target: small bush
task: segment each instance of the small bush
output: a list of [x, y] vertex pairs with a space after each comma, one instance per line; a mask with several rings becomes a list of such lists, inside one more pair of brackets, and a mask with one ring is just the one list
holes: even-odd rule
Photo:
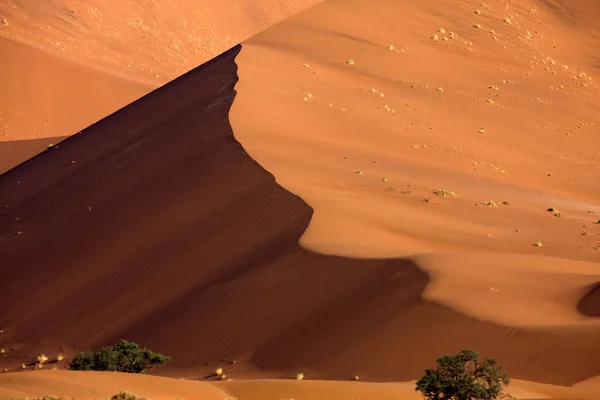
[[111, 397], [111, 400], [146, 400], [145, 398], [139, 397], [137, 395], [130, 393], [126, 391], [122, 391], [117, 394]]
[[77, 354], [69, 365], [69, 369], [82, 371], [86, 370], [103, 371], [113, 371], [131, 373], [141, 373], [147, 370], [161, 366], [170, 361], [170, 357], [155, 353], [147, 349], [142, 349], [135, 343], [122, 340], [115, 345], [104, 347], [96, 351], [84, 351]]
[[509, 384], [509, 379], [495, 360], [486, 358], [480, 362], [477, 353], [470, 350], [463, 350], [455, 355], [445, 355], [437, 360], [437, 367], [433, 369], [426, 369], [425, 374], [416, 384], [416, 390], [421, 392], [425, 399], [434, 400], [490, 400], [498, 398], [504, 386]]

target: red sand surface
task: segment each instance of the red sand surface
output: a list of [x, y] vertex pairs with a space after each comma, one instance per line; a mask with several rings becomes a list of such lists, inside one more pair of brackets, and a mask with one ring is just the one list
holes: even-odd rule
[[[31, 368], [38, 354], [66, 354], [126, 338], [172, 356], [173, 362], [153, 374], [200, 379], [222, 366], [234, 381], [218, 387], [229, 395], [245, 398], [347, 398], [354, 383], [318, 383], [275, 381], [237, 382], [249, 378], [289, 378], [301, 371], [309, 379], [384, 381], [414, 380], [441, 354], [469, 347], [497, 359], [514, 379], [577, 387], [570, 389], [519, 381], [520, 398], [597, 399], [600, 370], [600, 243], [599, 108], [596, 19], [600, 8], [594, 1], [439, 1], [434, 4], [399, 1], [329, 0], [264, 31], [236, 48], [148, 95], [0, 177], [0, 301], [1, 345], [7, 350], [0, 363], [9, 373]], [[363, 398], [382, 398], [404, 392], [400, 387], [360, 386]], [[92, 73], [132, 83], [132, 79], [106, 70]], [[435, 189], [449, 189], [457, 196], [437, 196]], [[406, 399], [416, 395], [406, 382]]]

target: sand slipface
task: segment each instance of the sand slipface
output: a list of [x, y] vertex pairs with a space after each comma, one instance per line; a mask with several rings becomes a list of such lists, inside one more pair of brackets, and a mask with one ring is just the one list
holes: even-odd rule
[[[312, 209], [296, 196], [278, 186], [272, 176], [251, 159], [234, 137], [228, 119], [237, 81], [236, 48], [159, 89], [0, 177], [0, 196], [5, 206], [0, 212], [0, 249], [5, 277], [0, 283], [0, 320], [6, 321], [2, 339], [11, 350], [2, 361], [2, 367], [18, 372], [22, 363], [32, 364], [38, 354], [64, 353], [69, 359], [77, 350], [109, 344], [123, 337], [173, 357], [171, 364], [152, 373], [200, 379], [222, 366], [233, 379], [248, 377], [290, 377], [301, 371], [312, 378], [345, 380], [357, 375], [368, 381], [393, 381], [414, 379], [441, 354], [469, 346], [500, 360], [514, 377], [561, 384], [571, 383], [597, 375], [598, 325], [516, 328], [464, 314], [423, 296], [430, 278], [413, 261], [398, 258], [362, 260], [323, 255], [303, 250], [297, 243], [311, 221]], [[398, 362], [399, 356], [412, 362]]]
[[[586, 64], [587, 41], [568, 52], [559, 37], [579, 38], [577, 28], [559, 25], [561, 32], [534, 32], [535, 24], [555, 22], [554, 14], [540, 6], [532, 13], [525, 2], [501, 3], [476, 14], [467, 3], [442, 2], [435, 5], [382, 1], [376, 4], [352, 0], [327, 2], [261, 34], [241, 47], [236, 47], [23, 164], [0, 176], [0, 258], [3, 268], [0, 303], [1, 341], [8, 350], [0, 365], [12, 373], [31, 368], [38, 354], [66, 354], [127, 338], [172, 357], [171, 364], [152, 373], [200, 380], [221, 366], [230, 378], [289, 378], [302, 371], [307, 379], [365, 380], [374, 382], [407, 381], [418, 377], [442, 354], [468, 347], [499, 360], [511, 377], [561, 385], [582, 385], [575, 392], [533, 384], [520, 385], [520, 398], [597, 398], [600, 352], [597, 293], [598, 181], [596, 167], [597, 86]], [[292, 396], [348, 397], [352, 382], [338, 387], [307, 387], [293, 383]], [[248, 389], [234, 384], [222, 390], [235, 396], [272, 392], [284, 396], [288, 383], [275, 382]], [[373, 392], [361, 384], [360, 393], [408, 393], [410, 386], [373, 385]], [[559, 46], [570, 69], [550, 49]]]

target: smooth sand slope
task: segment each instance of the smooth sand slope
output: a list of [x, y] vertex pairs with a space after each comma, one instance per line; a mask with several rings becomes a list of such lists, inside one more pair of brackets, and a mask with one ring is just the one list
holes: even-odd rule
[[[350, 399], [363, 400], [419, 400], [423, 398], [414, 389], [414, 383], [377, 383], [318, 381], [271, 380], [238, 380], [210, 383], [142, 375], [110, 373], [59, 371], [38, 371], [19, 374], [8, 374], [0, 375], [0, 397], [41, 397], [45, 395], [85, 398], [108, 398], [125, 388], [130, 392], [156, 400], [166, 399], [171, 400], [176, 398], [184, 399], [225, 400], [237, 399], [250, 400], [280, 400], [284, 399], [307, 400], [346, 400]], [[569, 388], [519, 381], [513, 381], [508, 392], [520, 399], [591, 400], [597, 400], [600, 391]]]
[[43, 150], [48, 143], [48, 138], [70, 136], [163, 84], [190, 70], [251, 35], [316, 2], [312, 0], [228, 0], [192, 2], [186, 0], [134, 1], [115, 2], [103, 0], [72, 1], [68, 0], [39, 0], [26, 2], [6, 1], [0, 2], [0, 93], [0, 174]]
[[[227, 117], [235, 95], [237, 47], [114, 114], [0, 177], [0, 253], [3, 275], [0, 284], [0, 345], [6, 349], [0, 365], [12, 373], [32, 366], [38, 354], [65, 354], [127, 338], [174, 357], [172, 364], [154, 373], [200, 380], [221, 365], [232, 379], [292, 377], [301, 370], [308, 379], [399, 381], [417, 378], [441, 354], [467, 347], [498, 359], [512, 377], [561, 385], [579, 383], [580, 392], [540, 391], [534, 384], [521, 398], [595, 398], [600, 365], [598, 226], [591, 222], [599, 218], [596, 127], [598, 116], [591, 47], [594, 38], [574, 12], [563, 16], [537, 4], [490, 2], [439, 2], [435, 7], [383, 0], [377, 4], [351, 0], [327, 2], [272, 28], [248, 42], [239, 56], [240, 80], [231, 116], [235, 138]], [[348, 394], [350, 381], [328, 393], [317, 387], [290, 394], [296, 398], [314, 393]], [[275, 393], [284, 396], [278, 381], [275, 388], [230, 388], [232, 393]], [[437, 197], [431, 192], [440, 187], [458, 192], [458, 197]], [[387, 385], [372, 387], [385, 398]], [[546, 211], [550, 206], [561, 210], [560, 218]]]
[[[441, 1], [435, 2], [332, 0], [316, 6], [250, 39], [239, 58], [240, 82], [231, 117], [234, 132], [249, 154], [277, 177], [277, 182], [302, 197], [316, 212], [300, 243], [320, 253], [360, 257], [411, 257], [431, 278], [423, 297], [478, 319], [509, 326], [500, 358], [509, 360], [510, 336], [515, 332], [599, 334], [600, 226], [599, 120], [600, 113], [597, 54], [600, 41], [592, 16], [600, 17], [596, 1], [537, 2], [533, 1]], [[600, 352], [600, 339], [585, 344], [565, 339], [556, 347], [570, 353], [577, 369], [587, 362], [576, 359], [577, 347], [591, 353]], [[550, 382], [557, 364], [548, 361], [547, 371], [535, 377]], [[528, 356], [518, 350], [513, 355], [524, 371]], [[435, 196], [435, 189], [449, 189], [458, 196]], [[591, 360], [590, 368], [598, 375], [600, 363]], [[272, 118], [253, 118], [267, 109]]]
[[278, 186], [271, 175], [250, 158], [233, 136], [228, 119], [237, 79], [234, 58], [241, 48], [237, 47], [114, 114], [0, 177], [0, 225], [3, 278], [0, 282], [0, 321], [4, 321], [1, 346], [6, 349], [0, 367], [17, 372], [24, 363], [30, 369], [39, 353], [72, 355], [76, 350], [103, 345], [124, 337], [173, 357], [173, 363], [155, 373], [188, 378], [203, 378], [221, 365], [233, 379], [252, 377], [291, 377], [301, 370], [307, 378], [347, 380], [357, 375], [371, 381], [393, 381], [414, 379], [442, 353], [469, 347], [499, 359], [513, 377], [560, 384], [572, 383], [598, 375], [598, 325], [583, 321], [566, 326], [516, 328], [479, 320], [422, 297], [430, 279], [414, 262], [402, 259], [364, 260], [322, 255], [299, 248], [298, 241], [310, 222], [312, 210], [297, 197]]

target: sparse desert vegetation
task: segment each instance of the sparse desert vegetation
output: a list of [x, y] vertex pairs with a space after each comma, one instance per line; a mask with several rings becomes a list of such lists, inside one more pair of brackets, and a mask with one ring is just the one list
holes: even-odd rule
[[436, 189], [432, 191], [435, 195], [443, 197], [456, 197], [457, 195], [454, 191], [447, 189]]
[[422, 393], [424, 398], [430, 400], [490, 400], [497, 399], [510, 381], [507, 375], [494, 359], [486, 358], [480, 360], [476, 352], [469, 350], [463, 350], [458, 353], [450, 355], [445, 355], [437, 359], [435, 369], [426, 369], [425, 374], [416, 384], [416, 390]]
[[123, 340], [112, 346], [107, 346], [95, 351], [84, 351], [77, 354], [69, 364], [69, 369], [80, 371], [112, 371], [130, 373], [141, 373], [149, 369], [153, 369], [162, 366], [170, 361], [170, 357], [160, 354], [144, 348], [140, 348], [138, 344]]
[[122, 391], [112, 396], [110, 400], [147, 400], [146, 398], [140, 397], [132, 393], [126, 391]]
[[[1, 10], [0, 115], [0, 325], [0, 396], [35, 397], [45, 394], [121, 400], [163, 399], [294, 400], [486, 400], [511, 398], [507, 389], [527, 400], [600, 400], [598, 269], [600, 244], [599, 127], [598, 0], [565, 0], [556, 8], [549, 1], [527, 0], [464, 2], [369, 1], [265, 0], [130, 0], [125, 2], [54, 0], [10, 2]], [[305, 8], [303, 12], [276, 26], [266, 27]], [[267, 30], [245, 41], [258, 28]]]

